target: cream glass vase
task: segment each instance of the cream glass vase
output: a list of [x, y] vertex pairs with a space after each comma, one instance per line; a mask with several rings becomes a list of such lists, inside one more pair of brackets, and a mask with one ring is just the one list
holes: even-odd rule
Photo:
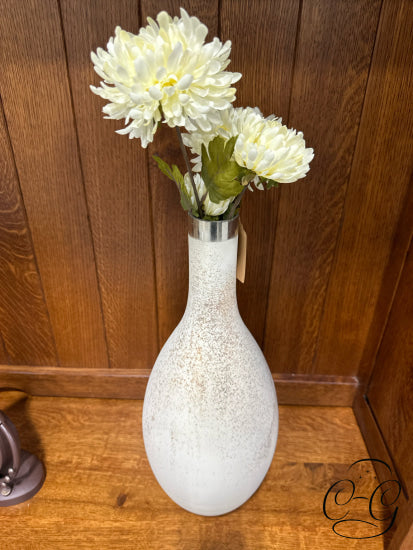
[[201, 220], [190, 216], [189, 243], [189, 294], [184, 316], [162, 349], [150, 375], [143, 406], [143, 435], [146, 452], [153, 472], [164, 491], [181, 507], [196, 514], [211, 516], [227, 513], [242, 505], [260, 486], [272, 461], [278, 433], [278, 406], [274, 383], [263, 353], [240, 317], [236, 296], [236, 274], [238, 231], [238, 219], [215, 222]]

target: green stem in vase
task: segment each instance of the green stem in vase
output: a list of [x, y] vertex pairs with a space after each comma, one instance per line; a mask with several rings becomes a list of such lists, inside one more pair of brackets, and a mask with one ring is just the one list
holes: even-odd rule
[[178, 126], [176, 126], [176, 130], [181, 150], [182, 154], [184, 158], [187, 169], [190, 179], [194, 194], [197, 206], [199, 216], [202, 220], [203, 216], [201, 204], [194, 180], [192, 170], [190, 163], [185, 146], [182, 139], [182, 135], [180, 130]]
[[239, 205], [246, 190], [248, 186], [248, 183], [244, 188], [242, 192], [236, 197], [231, 206], [230, 212], [229, 215], [229, 219], [232, 219], [234, 216], [236, 210]]

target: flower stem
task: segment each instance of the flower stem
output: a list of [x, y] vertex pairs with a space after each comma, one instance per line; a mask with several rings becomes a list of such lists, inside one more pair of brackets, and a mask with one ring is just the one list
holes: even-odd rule
[[229, 219], [232, 219], [234, 216], [236, 208], [238, 207], [246, 190], [248, 186], [249, 185], [246, 185], [240, 194], [236, 197], [231, 206], [231, 209], [229, 215]]
[[195, 184], [191, 167], [187, 152], [183, 142], [181, 132], [178, 126], [175, 126], [182, 154], [184, 158], [187, 169], [190, 179], [194, 194], [200, 218], [202, 219], [203, 215], [202, 211], [201, 204], [197, 190]]

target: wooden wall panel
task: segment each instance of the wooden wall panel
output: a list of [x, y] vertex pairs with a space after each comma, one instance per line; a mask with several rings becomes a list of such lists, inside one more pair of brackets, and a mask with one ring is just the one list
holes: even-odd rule
[[140, 26], [138, 3], [134, 0], [118, 2], [96, 0], [85, 2], [81, 0], [63, 0], [61, 4], [64, 31], [83, 171], [90, 215], [103, 308], [111, 368], [146, 368], [154, 363], [158, 349], [156, 307], [156, 298], [149, 186], [146, 155], [138, 140], [115, 134], [115, 130], [124, 127], [124, 121], [114, 121], [104, 120], [101, 110], [106, 102], [92, 93], [89, 88], [90, 84], [98, 85], [101, 79], [95, 74], [89, 52], [105, 46], [116, 25], [135, 33]]
[[367, 395], [371, 407], [384, 437], [409, 498], [413, 498], [413, 456], [412, 452], [413, 430], [413, 409], [412, 405], [413, 383], [413, 244], [411, 244], [390, 315], [379, 351], [373, 374]]
[[[185, 310], [188, 286], [188, 254], [187, 227], [188, 221], [187, 214], [181, 209], [179, 195], [175, 185], [160, 172], [152, 158], [155, 153], [169, 163], [178, 164], [184, 174], [186, 172], [175, 130], [162, 125], [157, 131], [153, 144], [148, 147], [150, 183], [152, 198], [152, 206], [154, 225], [154, 237], [158, 306], [159, 332], [160, 345], [162, 346], [178, 323]], [[154, 18], [160, 11], [165, 10], [172, 16], [179, 15], [179, 9], [181, 5], [191, 15], [196, 16], [208, 26], [209, 32], [207, 40], [211, 40], [218, 32], [218, 0], [211, 0], [207, 3], [203, 0], [142, 0], [142, 21], [145, 26], [147, 16]]]
[[382, 278], [382, 282], [373, 317], [363, 352], [363, 354], [358, 371], [358, 377], [360, 384], [359, 391], [363, 395], [366, 393], [368, 385], [374, 366], [377, 354], [396, 292], [410, 243], [413, 237], [413, 173], [404, 203], [403, 208], [397, 226], [389, 258]]
[[[129, 392], [128, 382], [138, 378], [140, 389], [159, 348], [177, 324], [185, 308], [188, 278], [187, 253], [187, 215], [182, 211], [175, 186], [159, 172], [150, 155], [155, 153], [183, 167], [175, 132], [163, 124], [146, 153], [138, 141], [114, 134], [125, 123], [102, 119], [103, 100], [90, 93], [89, 85], [99, 81], [90, 61], [90, 51], [105, 45], [117, 24], [135, 33], [162, 9], [176, 16], [181, 5], [208, 25], [210, 35], [233, 41], [230, 70], [242, 72], [235, 106], [259, 106], [265, 115], [280, 115], [288, 126], [301, 130], [316, 155], [307, 178], [268, 192], [248, 193], [244, 200], [242, 217], [249, 239], [246, 282], [237, 286], [240, 312], [265, 352], [272, 371], [306, 386], [305, 400], [315, 385], [322, 396], [342, 392], [346, 403], [356, 386], [355, 374], [367, 381], [396, 285], [408, 234], [398, 229], [408, 211], [407, 192], [412, 165], [411, 73], [412, 59], [412, 4], [407, 0], [249, 0], [118, 0], [52, 0], [19, 2], [0, 0], [0, 88], [6, 121], [2, 139], [6, 144], [7, 186], [0, 187], [0, 212], [7, 215], [7, 235], [0, 230], [0, 254], [7, 264], [6, 280], [16, 277], [22, 286], [17, 296], [0, 288], [0, 312], [14, 309], [0, 327], [6, 344], [0, 362], [27, 363], [28, 374], [9, 365], [15, 380], [34, 379], [36, 365], [43, 365], [38, 385], [46, 378], [51, 389], [60, 374], [63, 391], [83, 392], [80, 368], [88, 378], [95, 369], [97, 394], [102, 380], [105, 393], [121, 378], [116, 395]], [[379, 301], [384, 274], [392, 273], [386, 299]], [[0, 379], [7, 380], [5, 366], [0, 369]], [[19, 236], [12, 228], [17, 219]], [[119, 376], [109, 375], [109, 365]], [[30, 281], [19, 276], [30, 272]]]
[[[221, 40], [232, 40], [231, 70], [241, 72], [243, 77], [237, 84], [237, 100], [234, 106], [251, 107], [259, 106], [265, 117], [274, 114], [283, 118], [284, 124], [288, 124], [291, 88], [293, 75], [296, 36], [299, 14], [299, 1], [283, 0], [270, 0], [245, 2], [241, 3], [237, 0], [223, 0], [221, 4], [220, 20]], [[248, 245], [245, 284], [239, 283], [237, 289], [240, 312], [245, 322], [261, 346], [263, 342], [269, 288], [271, 276], [273, 250], [276, 229], [279, 194], [279, 189], [273, 189], [268, 192], [255, 191], [244, 196], [242, 207], [242, 220], [248, 236]]]
[[336, 244], [362, 107], [381, 2], [367, 0], [358, 2], [321, 0], [315, 1], [303, 1], [300, 25], [289, 121], [289, 126], [303, 130], [307, 144], [316, 150], [310, 172], [304, 180], [281, 186], [279, 212], [274, 251], [273, 268], [268, 307], [264, 351], [274, 371], [311, 373], [323, 306]]
[[409, 0], [391, 1], [386, 0], [383, 6], [357, 145], [346, 202], [344, 219], [326, 301], [324, 315], [320, 333], [318, 354], [315, 370], [319, 373], [339, 372], [345, 376], [357, 373], [377, 300], [385, 267], [389, 257], [395, 232], [403, 206], [413, 167], [413, 119], [412, 115], [413, 89], [412, 83], [413, 51], [411, 32], [413, 21], [413, 4]]
[[[0, 158], [0, 330], [2, 337], [0, 348], [0, 364], [7, 356], [13, 364], [24, 364], [28, 362], [34, 365], [58, 364], [58, 360], [52, 330], [34, 255], [30, 233], [22, 202], [13, 156], [11, 149], [2, 107], [0, 104], [0, 149], [2, 153]], [[3, 339], [7, 350], [7, 355], [3, 344]]]
[[94, 258], [76, 142], [59, 13], [56, 2], [51, 0], [21, 2], [13, 0], [1, 2], [0, 35], [0, 62], [2, 69], [0, 88], [25, 205], [51, 320], [61, 365], [76, 366], [103, 367], [107, 365], [107, 358]]
[[1, 333], [0, 334], [0, 365], [8, 365], [9, 363], [9, 359], [6, 352], [4, 345], [3, 339]]

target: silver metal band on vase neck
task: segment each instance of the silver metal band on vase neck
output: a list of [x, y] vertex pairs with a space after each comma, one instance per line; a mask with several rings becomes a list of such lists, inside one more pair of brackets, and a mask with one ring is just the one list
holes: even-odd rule
[[238, 225], [239, 215], [229, 220], [215, 221], [209, 221], [200, 219], [195, 217], [190, 213], [188, 217], [189, 221], [189, 235], [194, 238], [202, 241], [211, 242], [222, 242], [234, 238], [238, 233]]

